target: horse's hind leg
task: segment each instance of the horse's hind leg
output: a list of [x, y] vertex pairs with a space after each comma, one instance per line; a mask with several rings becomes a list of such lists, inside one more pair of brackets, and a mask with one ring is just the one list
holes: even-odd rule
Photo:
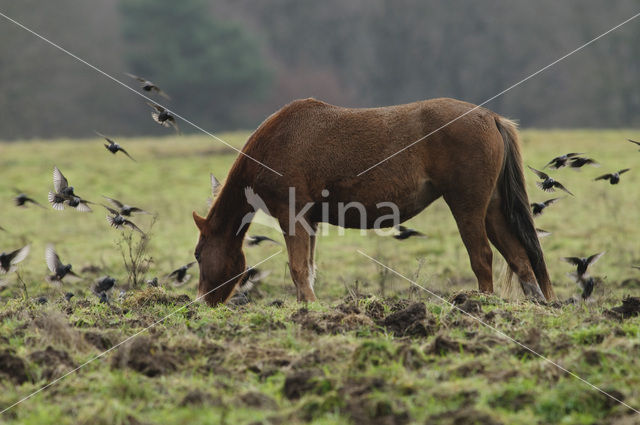
[[492, 270], [492, 252], [487, 235], [485, 227], [485, 221], [487, 201], [477, 200], [480, 202], [475, 202], [469, 199], [462, 200], [462, 197], [449, 197], [445, 194], [444, 198], [450, 208], [455, 219], [461, 236], [469, 255], [471, 266], [477, 278], [480, 292], [493, 293]]
[[486, 217], [486, 228], [491, 241], [505, 259], [511, 270], [515, 273], [526, 296], [544, 299], [543, 295], [539, 287], [525, 248], [517, 237], [510, 228], [505, 218], [501, 208], [501, 203], [499, 198], [495, 197], [491, 200]]

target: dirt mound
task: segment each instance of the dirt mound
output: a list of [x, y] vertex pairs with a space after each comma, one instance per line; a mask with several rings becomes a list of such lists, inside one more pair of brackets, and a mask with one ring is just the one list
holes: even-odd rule
[[465, 407], [458, 410], [446, 412], [430, 416], [426, 422], [430, 424], [449, 425], [500, 425], [503, 423], [486, 413], [479, 411], [470, 407]]
[[622, 300], [622, 305], [614, 307], [604, 312], [607, 316], [617, 319], [621, 320], [640, 315], [640, 297], [633, 297], [629, 296]]
[[357, 313], [347, 314], [341, 311], [327, 312], [329, 313], [312, 312], [304, 307], [296, 312], [291, 316], [291, 320], [295, 323], [300, 324], [302, 328], [313, 331], [319, 334], [323, 334], [328, 333], [335, 334], [362, 329], [374, 329], [375, 325], [371, 319], [365, 315]]
[[220, 404], [222, 400], [214, 398], [211, 394], [200, 390], [192, 390], [186, 394], [179, 404], [181, 407], [192, 406], [199, 406]]
[[185, 294], [181, 294], [177, 295], [169, 294], [161, 288], [148, 287], [140, 291], [137, 291], [130, 296], [126, 298], [125, 302], [123, 303], [125, 307], [141, 307], [153, 304], [172, 305], [181, 306], [190, 302], [191, 300], [189, 296]]
[[322, 372], [311, 370], [300, 370], [302, 371], [297, 371], [290, 374], [286, 377], [283, 388], [283, 393], [287, 399], [292, 400], [298, 399], [305, 394], [314, 390], [317, 385], [316, 379], [322, 376]]
[[23, 384], [29, 380], [26, 370], [26, 365], [22, 358], [18, 357], [11, 351], [5, 350], [0, 353], [0, 380], [9, 379], [17, 385]]
[[75, 366], [74, 362], [66, 351], [57, 350], [49, 346], [44, 351], [37, 351], [30, 354], [29, 359], [43, 368], [42, 378], [49, 380], [56, 378], [73, 369]]
[[390, 331], [396, 336], [409, 336], [422, 337], [427, 336], [433, 332], [432, 325], [426, 321], [427, 316], [425, 304], [421, 302], [416, 302], [399, 311], [392, 313], [378, 323]]
[[346, 414], [350, 416], [355, 424], [394, 425], [404, 425], [410, 421], [408, 410], [402, 401], [382, 400], [378, 398], [372, 398], [371, 394], [383, 391], [388, 386], [384, 379], [367, 377], [360, 377], [358, 378], [349, 378], [338, 392], [341, 398], [345, 400], [345, 404], [341, 410]]
[[277, 404], [275, 400], [268, 396], [259, 392], [255, 391], [250, 391], [239, 396], [239, 400], [244, 404], [250, 407], [256, 408], [273, 409], [277, 408]]
[[380, 301], [374, 300], [367, 304], [365, 310], [365, 314], [373, 320], [378, 321], [384, 318], [385, 311], [384, 306]]
[[84, 335], [84, 340], [99, 350], [103, 351], [107, 350], [113, 346], [111, 339], [103, 334], [96, 332], [86, 332]]
[[128, 367], [149, 377], [153, 377], [169, 373], [175, 371], [180, 361], [173, 351], [163, 346], [158, 346], [152, 342], [150, 338], [142, 336], [143, 337], [137, 337], [120, 347], [112, 359], [112, 367], [123, 369]]

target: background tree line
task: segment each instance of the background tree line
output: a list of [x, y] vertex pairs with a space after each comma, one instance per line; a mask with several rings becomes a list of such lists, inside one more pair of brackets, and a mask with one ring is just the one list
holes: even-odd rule
[[[248, 0], [57, 0], [53, 2], [22, 0], [3, 4], [1, 11], [117, 78], [136, 86], [123, 72], [138, 73], [157, 83], [173, 97], [166, 105], [209, 131], [255, 127], [262, 119], [294, 98], [311, 97], [346, 106], [375, 106], [401, 103], [446, 95], [478, 104], [639, 11], [634, 1], [572, 0], [562, 1], [485, 0], [472, 2], [460, 0], [274, 0], [259, 2]], [[167, 134], [151, 121], [144, 100], [0, 17], [0, 139], [74, 137], [89, 136], [96, 130], [113, 134]], [[529, 127], [602, 127], [639, 126], [640, 122], [640, 17], [487, 105]]]

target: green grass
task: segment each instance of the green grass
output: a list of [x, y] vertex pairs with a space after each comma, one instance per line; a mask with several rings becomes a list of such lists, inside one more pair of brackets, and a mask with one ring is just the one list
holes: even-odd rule
[[[0, 416], [0, 423], [41, 424], [307, 423], [331, 424], [372, 422], [387, 423], [483, 423], [610, 423], [623, 420], [631, 411], [527, 352], [391, 274], [385, 274], [372, 262], [355, 251], [359, 249], [447, 298], [456, 291], [477, 289], [466, 253], [446, 204], [441, 199], [407, 224], [430, 236], [402, 242], [349, 230], [342, 237], [334, 226], [318, 239], [316, 293], [320, 301], [301, 313], [286, 267], [285, 251], [259, 267], [272, 272], [255, 291], [252, 304], [240, 307], [224, 306], [214, 309], [195, 302], [124, 345]], [[0, 224], [10, 232], [0, 234], [0, 252], [31, 243], [31, 254], [18, 268], [28, 290], [27, 299], [13, 274], [0, 292], [0, 364], [0, 410], [186, 304], [180, 293], [194, 300], [196, 277], [183, 288], [129, 289], [120, 251], [121, 232], [109, 227], [101, 207], [91, 214], [13, 207], [11, 187], [18, 187], [45, 204], [54, 164], [59, 167], [79, 194], [97, 203], [104, 194], [158, 213], [148, 252], [154, 260], [146, 276], [162, 276], [191, 259], [198, 235], [190, 211], [206, 213], [210, 171], [223, 180], [237, 153], [208, 137], [169, 137], [158, 139], [119, 139], [137, 161], [109, 154], [98, 141], [32, 141], [0, 145]], [[573, 151], [586, 152], [603, 164], [599, 169], [586, 167], [580, 172], [563, 169], [553, 174], [575, 194], [550, 207], [535, 224], [554, 233], [542, 242], [556, 292], [561, 300], [579, 293], [567, 274], [572, 268], [560, 258], [608, 251], [591, 272], [605, 279], [590, 302], [556, 308], [502, 300], [497, 296], [473, 296], [483, 305], [480, 318], [633, 406], [640, 408], [640, 317], [618, 322], [602, 313], [628, 294], [639, 295], [640, 273], [629, 265], [639, 263], [640, 154], [625, 138], [640, 138], [638, 131], [528, 131], [523, 131], [524, 163], [540, 168], [555, 155]], [[83, 279], [57, 288], [47, 284], [44, 248], [53, 241], [63, 261], [73, 263], [75, 271], [92, 264], [118, 279], [118, 286], [128, 290], [124, 300], [101, 305], [88, 288], [97, 275], [83, 273]], [[401, 337], [382, 325], [374, 309], [385, 317], [403, 306], [402, 300], [426, 302], [425, 334]], [[251, 265], [278, 251], [277, 247], [265, 245], [244, 250]], [[599, 174], [630, 167], [619, 186], [592, 181]], [[7, 367], [7, 356], [20, 359], [25, 368], [23, 384], [9, 378], [17, 369]], [[526, 175], [530, 199], [539, 201], [555, 196], [537, 190], [532, 172]], [[240, 149], [249, 133], [229, 133], [220, 137]], [[249, 233], [282, 238], [269, 228], [254, 223]], [[348, 294], [357, 294], [347, 315], [339, 306]], [[148, 230], [153, 217], [139, 215], [135, 222]], [[67, 290], [77, 294], [69, 304], [61, 298]], [[497, 253], [493, 258], [497, 276], [503, 262]], [[44, 294], [50, 302], [42, 307], [33, 301]], [[283, 307], [269, 306], [274, 299], [285, 300]], [[449, 341], [444, 351], [436, 344]]]

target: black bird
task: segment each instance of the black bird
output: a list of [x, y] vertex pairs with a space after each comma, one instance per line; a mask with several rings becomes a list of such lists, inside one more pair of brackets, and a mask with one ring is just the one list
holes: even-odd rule
[[631, 139], [627, 139], [628, 141], [637, 145], [640, 146], [640, 142], [635, 141]]
[[103, 207], [107, 209], [112, 215], [107, 215], [106, 218], [110, 225], [115, 228], [119, 230], [126, 226], [144, 235], [144, 232], [136, 225], [131, 221], [122, 216], [119, 211], [103, 205]]
[[546, 164], [543, 168], [547, 168], [548, 166], [553, 169], [558, 169], [563, 167], [567, 165], [567, 161], [571, 158], [577, 157], [578, 156], [583, 154], [581, 153], [568, 153], [554, 158]]
[[175, 270], [168, 275], [168, 277], [175, 277], [174, 286], [180, 286], [188, 282], [191, 277], [192, 276], [187, 274], [188, 269], [196, 263], [195, 261], [187, 264]]
[[74, 298], [74, 294], [71, 292], [66, 292], [64, 296], [65, 300], [68, 302], [70, 301], [73, 296]]
[[528, 166], [539, 178], [544, 180], [540, 182], [536, 182], [536, 185], [541, 189], [548, 192], [554, 192], [556, 187], [568, 193], [573, 196], [573, 194], [560, 183], [552, 178], [547, 174], [541, 171], [535, 169], [529, 166]]
[[159, 94], [168, 99], [170, 99], [170, 97], [155, 84], [152, 82], [142, 77], [140, 77], [130, 73], [124, 73], [128, 76], [135, 79], [141, 83], [141, 88], [145, 91], [149, 92], [154, 91]]
[[101, 292], [96, 294], [99, 298], [99, 302], [102, 303], [109, 304], [109, 298], [107, 293], [105, 292]]
[[175, 117], [167, 110], [163, 107], [159, 105], [153, 103], [147, 102], [148, 105], [152, 107], [155, 111], [151, 114], [153, 119], [162, 126], [167, 127], [173, 126], [176, 131], [180, 131], [179, 130]]
[[585, 165], [591, 165], [597, 167], [601, 166], [598, 162], [591, 158], [577, 157], [571, 159], [569, 166], [574, 169], [578, 169], [584, 166]]
[[4, 252], [0, 253], [0, 274], [4, 274], [13, 271], [15, 265], [16, 265], [25, 259], [28, 255], [30, 250], [30, 246], [26, 245], [25, 247], [18, 249], [8, 253]]
[[159, 285], [158, 278], [156, 277], [152, 278], [154, 279], [148, 280], [147, 279], [147, 284], [152, 287], [157, 288]]
[[118, 144], [108, 137], [96, 131], [96, 134], [104, 138], [108, 143], [109, 144], [104, 144], [105, 148], [111, 152], [112, 154], [116, 154], [119, 150], [132, 160], [135, 161], [135, 159], [130, 156], [127, 151]]
[[55, 192], [49, 191], [48, 200], [54, 209], [59, 210], [63, 210], [65, 204], [82, 212], [92, 212], [91, 208], [87, 205], [89, 201], [83, 199], [74, 193], [74, 186], [69, 186], [68, 181], [57, 167], [54, 166], [53, 177], [54, 188]]
[[249, 246], [256, 246], [266, 241], [276, 244], [280, 245], [280, 243], [266, 236], [258, 235], [251, 235], [246, 238], [248, 247]]
[[392, 236], [398, 240], [404, 240], [414, 236], [417, 237], [426, 237], [426, 235], [414, 229], [408, 228], [404, 227], [406, 226], [398, 225], [397, 229], [399, 233], [398, 233]]
[[13, 189], [17, 196], [14, 198], [16, 206], [21, 207], [26, 207], [26, 204], [30, 202], [42, 208], [46, 208], [44, 206], [27, 195], [23, 192], [17, 189]]
[[51, 272], [55, 274], [49, 276], [49, 280], [53, 282], [57, 281], [61, 281], [68, 275], [76, 277], [80, 277], [72, 271], [72, 265], [70, 264], [64, 265], [61, 261], [52, 244], [48, 244], [45, 253], [45, 259], [48, 267]]
[[620, 175], [630, 170], [628, 167], [627, 169], [623, 169], [613, 173], [605, 174], [594, 179], [595, 181], [600, 180], [609, 180], [610, 184], [613, 185], [618, 184], [620, 180]]
[[592, 294], [598, 280], [598, 279], [587, 275], [580, 277], [577, 276], [576, 273], [571, 273], [571, 275], [582, 290], [581, 296], [583, 300], [587, 300]]
[[532, 211], [534, 217], [541, 215], [544, 209], [558, 201], [561, 198], [553, 198], [540, 203], [534, 203], [530, 204]]
[[48, 301], [48, 300], [45, 296], [41, 296], [37, 298], [36, 297], [35, 302], [38, 304], [43, 305], [47, 303]]
[[150, 213], [140, 208], [128, 205], [121, 202], [115, 199], [104, 196], [102, 196], [106, 199], [114, 206], [119, 209], [119, 214], [127, 217], [132, 215], [133, 213], [150, 214]]
[[238, 286], [237, 291], [245, 294], [249, 292], [256, 284], [270, 274], [270, 271], [264, 272], [259, 269], [254, 267], [245, 271]]
[[595, 254], [585, 258], [577, 257], [565, 257], [563, 260], [571, 264], [577, 266], [576, 275], [577, 278], [582, 278], [586, 274], [588, 267], [598, 261], [606, 252], [600, 252], [602, 253]]
[[107, 292], [115, 286], [116, 280], [108, 275], [97, 280], [92, 286], [92, 291], [97, 295], [103, 292]]

